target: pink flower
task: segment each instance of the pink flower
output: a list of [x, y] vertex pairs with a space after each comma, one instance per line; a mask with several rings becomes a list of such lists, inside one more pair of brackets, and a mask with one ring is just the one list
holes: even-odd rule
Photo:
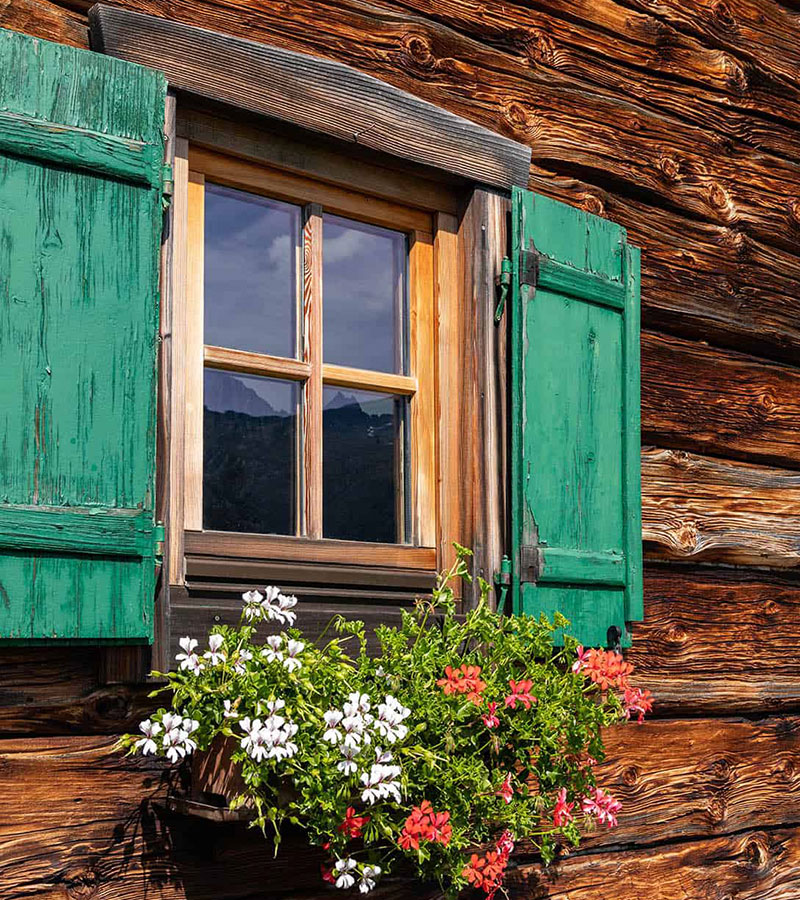
[[536, 702], [536, 697], [530, 694], [533, 682], [529, 680], [514, 681], [513, 679], [509, 679], [509, 684], [511, 693], [505, 698], [505, 705], [515, 710], [518, 700], [528, 710], [532, 704]]
[[501, 722], [496, 714], [498, 703], [493, 702], [488, 704], [488, 712], [483, 715], [482, 720], [487, 729], [492, 729], [498, 727]]
[[511, 782], [511, 773], [508, 773], [500, 787], [495, 792], [496, 795], [502, 797], [506, 804], [510, 804], [513, 796], [514, 792]]
[[588, 663], [590, 651], [585, 649], [582, 645], [579, 645], [576, 650], [577, 658], [572, 667], [572, 671], [576, 673], [580, 672]]
[[604, 824], [609, 828], [617, 826], [617, 815], [621, 808], [621, 803], [597, 787], [593, 795], [585, 796], [581, 802], [581, 809], [587, 815], [593, 815], [597, 820], [598, 824]]
[[637, 716], [637, 721], [640, 725], [644, 720], [645, 714], [651, 712], [653, 707], [653, 699], [650, 691], [637, 688], [627, 688], [624, 693], [623, 700], [626, 719], [630, 720], [635, 713]]
[[567, 794], [566, 789], [562, 787], [558, 793], [556, 803], [553, 814], [553, 823], [555, 827], [559, 828], [573, 821], [572, 811], [575, 806], [575, 802], [567, 803], [566, 798]]

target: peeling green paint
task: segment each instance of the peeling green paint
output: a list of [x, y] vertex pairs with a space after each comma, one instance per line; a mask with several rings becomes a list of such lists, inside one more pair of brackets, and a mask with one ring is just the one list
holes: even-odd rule
[[[516, 188], [513, 195], [512, 398], [512, 520], [514, 573], [512, 591], [516, 610], [532, 614], [560, 612], [572, 621], [571, 633], [587, 645], [606, 645], [608, 628], [616, 624], [625, 641], [628, 622], [642, 618], [639, 369], [639, 257], [620, 226], [552, 200]], [[520, 281], [521, 255], [525, 250], [538, 253], [538, 280], [535, 288]], [[531, 573], [522, 566], [534, 558], [538, 571]]]
[[155, 570], [153, 528], [155, 452], [156, 347], [165, 81], [161, 74], [108, 57], [0, 30], [0, 398], [0, 638], [151, 639]]

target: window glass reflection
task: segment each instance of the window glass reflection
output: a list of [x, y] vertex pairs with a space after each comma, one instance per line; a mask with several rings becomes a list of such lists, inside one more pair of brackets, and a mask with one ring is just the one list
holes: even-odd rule
[[205, 190], [204, 306], [206, 344], [293, 358], [296, 352], [296, 316], [301, 217], [301, 207], [242, 191], [208, 183]]
[[404, 374], [406, 368], [405, 331], [407, 248], [407, 236], [402, 233], [326, 214], [323, 223], [323, 353], [325, 362], [370, 370]]
[[205, 529], [225, 531], [273, 534], [295, 534], [296, 456], [299, 400], [299, 387], [294, 383], [206, 368], [204, 373], [203, 524]]
[[370, 542], [403, 542], [404, 522], [408, 520], [408, 496], [406, 467], [408, 402], [407, 398], [367, 391], [326, 387], [323, 392], [323, 531], [325, 537]]

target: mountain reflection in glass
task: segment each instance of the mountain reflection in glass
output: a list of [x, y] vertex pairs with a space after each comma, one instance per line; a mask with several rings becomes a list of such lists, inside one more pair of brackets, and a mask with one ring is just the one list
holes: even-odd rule
[[204, 293], [205, 344], [292, 358], [296, 352], [296, 309], [297, 305], [299, 250], [301, 237], [301, 207], [239, 190], [208, 183], [205, 190]]
[[203, 527], [208, 530], [273, 534], [295, 534], [296, 459], [299, 389], [295, 383], [205, 368], [204, 374]]
[[404, 542], [404, 523], [409, 519], [406, 466], [408, 402], [406, 398], [368, 391], [326, 387], [323, 392], [323, 535], [328, 538], [374, 542]]
[[407, 237], [403, 233], [331, 215], [325, 214], [323, 220], [323, 354], [324, 362], [368, 370], [404, 374], [407, 368], [405, 343], [407, 294]]

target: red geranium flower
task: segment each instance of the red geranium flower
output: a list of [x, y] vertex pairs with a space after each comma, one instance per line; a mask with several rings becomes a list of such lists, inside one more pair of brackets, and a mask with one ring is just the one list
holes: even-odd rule
[[506, 804], [510, 804], [514, 794], [514, 790], [511, 781], [511, 773], [508, 773], [500, 787], [495, 792], [496, 795], [502, 797]]
[[509, 858], [514, 846], [513, 837], [507, 829], [498, 842], [494, 851], [489, 851], [483, 856], [472, 854], [470, 861], [461, 873], [475, 887], [484, 891], [488, 900], [492, 900], [496, 893], [502, 886]]
[[346, 811], [346, 816], [344, 821], [338, 826], [338, 830], [346, 834], [350, 838], [357, 838], [362, 836], [362, 829], [370, 820], [370, 816], [366, 815], [362, 816], [357, 816], [354, 807], [348, 807]]
[[445, 676], [437, 681], [437, 685], [441, 687], [446, 695], [457, 694], [466, 694], [468, 700], [478, 705], [482, 702], [481, 694], [487, 685], [479, 677], [482, 667], [463, 664], [460, 668], [454, 670], [452, 666], [445, 666]]
[[435, 812], [429, 801], [425, 800], [418, 807], [414, 807], [406, 822], [398, 840], [399, 847], [406, 850], [412, 849], [419, 850], [420, 842], [425, 841], [433, 843], [440, 843], [446, 846], [450, 841], [452, 834], [452, 828], [449, 822], [450, 815], [449, 811]]
[[558, 793], [553, 815], [553, 823], [555, 827], [562, 827], [573, 820], [572, 810], [575, 808], [575, 802], [567, 803], [566, 798], [567, 793], [565, 788], [562, 787]]
[[493, 702], [488, 704], [488, 711], [482, 716], [482, 720], [485, 726], [490, 729], [496, 728], [500, 724], [500, 720], [496, 714], [498, 703]]
[[513, 679], [509, 679], [509, 684], [511, 693], [505, 698], [505, 705], [515, 710], [518, 701], [528, 710], [532, 704], [536, 702], [536, 697], [530, 694], [533, 682], [529, 680], [514, 681]]
[[625, 690], [629, 687], [628, 679], [633, 670], [633, 666], [625, 662], [623, 656], [619, 653], [592, 648], [586, 653], [580, 654], [579, 658], [573, 666], [573, 671], [583, 672], [604, 691], [610, 688]]
[[640, 725], [644, 720], [645, 714], [651, 712], [653, 707], [653, 700], [651, 691], [638, 688], [627, 688], [624, 693], [623, 700], [626, 719], [630, 720], [635, 713], [637, 716], [637, 721]]

